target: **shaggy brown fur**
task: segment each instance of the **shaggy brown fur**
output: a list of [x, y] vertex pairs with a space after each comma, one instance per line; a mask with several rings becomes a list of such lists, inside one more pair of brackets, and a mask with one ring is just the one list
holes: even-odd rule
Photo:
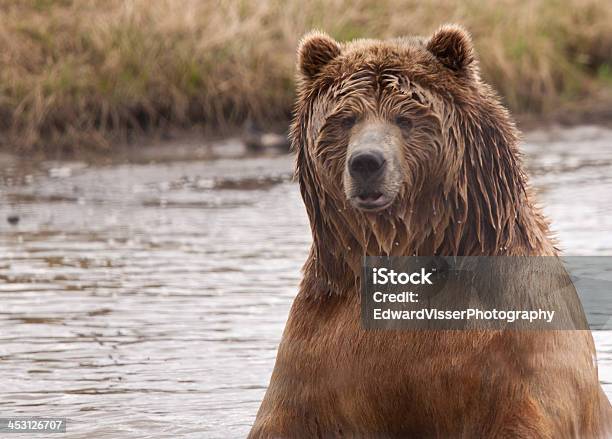
[[[361, 328], [359, 290], [362, 255], [556, 255], [547, 222], [533, 203], [518, 151], [517, 129], [491, 89], [482, 82], [469, 34], [457, 26], [444, 26], [430, 38], [406, 38], [387, 41], [361, 40], [341, 45], [322, 33], [312, 33], [303, 39], [298, 53], [299, 93], [291, 138], [297, 154], [297, 176], [312, 228], [313, 242], [299, 293], [292, 307], [269, 386], [249, 438], [602, 438], [612, 408], [598, 383], [594, 344], [589, 331], [366, 331]], [[369, 213], [353, 208], [345, 195], [342, 178], [348, 144], [357, 124], [373, 121], [384, 124], [402, 140], [402, 167], [405, 178], [394, 203], [383, 212]]]

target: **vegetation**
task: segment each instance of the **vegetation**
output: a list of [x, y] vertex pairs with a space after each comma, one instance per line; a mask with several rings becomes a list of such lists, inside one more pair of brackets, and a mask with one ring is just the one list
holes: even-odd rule
[[481, 60], [483, 76], [497, 88], [512, 111], [542, 114], [566, 102], [586, 99], [612, 87], [612, 7], [609, 0], [493, 0], [489, 1], [333, 0], [202, 1], [195, 0], [0, 0], [0, 135], [2, 146], [19, 150], [102, 148], [132, 138], [135, 134], [196, 127], [208, 133], [224, 133], [240, 125], [248, 115], [262, 123], [286, 122], [291, 110], [296, 45], [303, 33], [312, 28], [322, 29], [341, 41], [364, 36], [381, 38], [407, 34], [428, 34], [443, 22], [460, 22], [472, 32]]

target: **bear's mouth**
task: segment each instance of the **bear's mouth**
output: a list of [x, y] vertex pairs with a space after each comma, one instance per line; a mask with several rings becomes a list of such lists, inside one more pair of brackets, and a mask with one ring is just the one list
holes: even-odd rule
[[369, 193], [363, 193], [356, 196], [352, 197], [351, 201], [354, 206], [359, 209], [368, 212], [374, 212], [378, 211], [383, 210], [391, 205], [393, 199], [387, 196], [381, 192], [371, 192]]

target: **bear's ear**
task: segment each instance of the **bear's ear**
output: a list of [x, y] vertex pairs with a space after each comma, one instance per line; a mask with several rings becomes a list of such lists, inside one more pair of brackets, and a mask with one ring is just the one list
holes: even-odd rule
[[321, 70], [326, 65], [340, 54], [341, 50], [339, 44], [325, 33], [317, 31], [312, 31], [304, 36], [299, 44], [298, 53], [298, 70], [305, 78], [310, 79], [314, 78]]
[[448, 24], [440, 27], [426, 43], [426, 48], [446, 67], [454, 71], [463, 71], [474, 62], [475, 58], [473, 44], [469, 33], [463, 27], [453, 24]]

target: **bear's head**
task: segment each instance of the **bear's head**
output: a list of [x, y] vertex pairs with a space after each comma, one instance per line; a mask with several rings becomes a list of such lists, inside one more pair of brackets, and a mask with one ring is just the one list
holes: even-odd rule
[[473, 45], [469, 34], [458, 25], [445, 25], [428, 38], [417, 37], [386, 40], [360, 40], [342, 44], [320, 32], [313, 32], [304, 37], [298, 49], [298, 95], [291, 135], [294, 148], [297, 152], [297, 176], [310, 219], [314, 238], [312, 259], [325, 259], [323, 270], [343, 270], [345, 262], [357, 267], [363, 255], [410, 255], [415, 254], [448, 255], [497, 254], [512, 241], [520, 204], [526, 200], [525, 179], [518, 154], [516, 129], [495, 94], [481, 79]]

